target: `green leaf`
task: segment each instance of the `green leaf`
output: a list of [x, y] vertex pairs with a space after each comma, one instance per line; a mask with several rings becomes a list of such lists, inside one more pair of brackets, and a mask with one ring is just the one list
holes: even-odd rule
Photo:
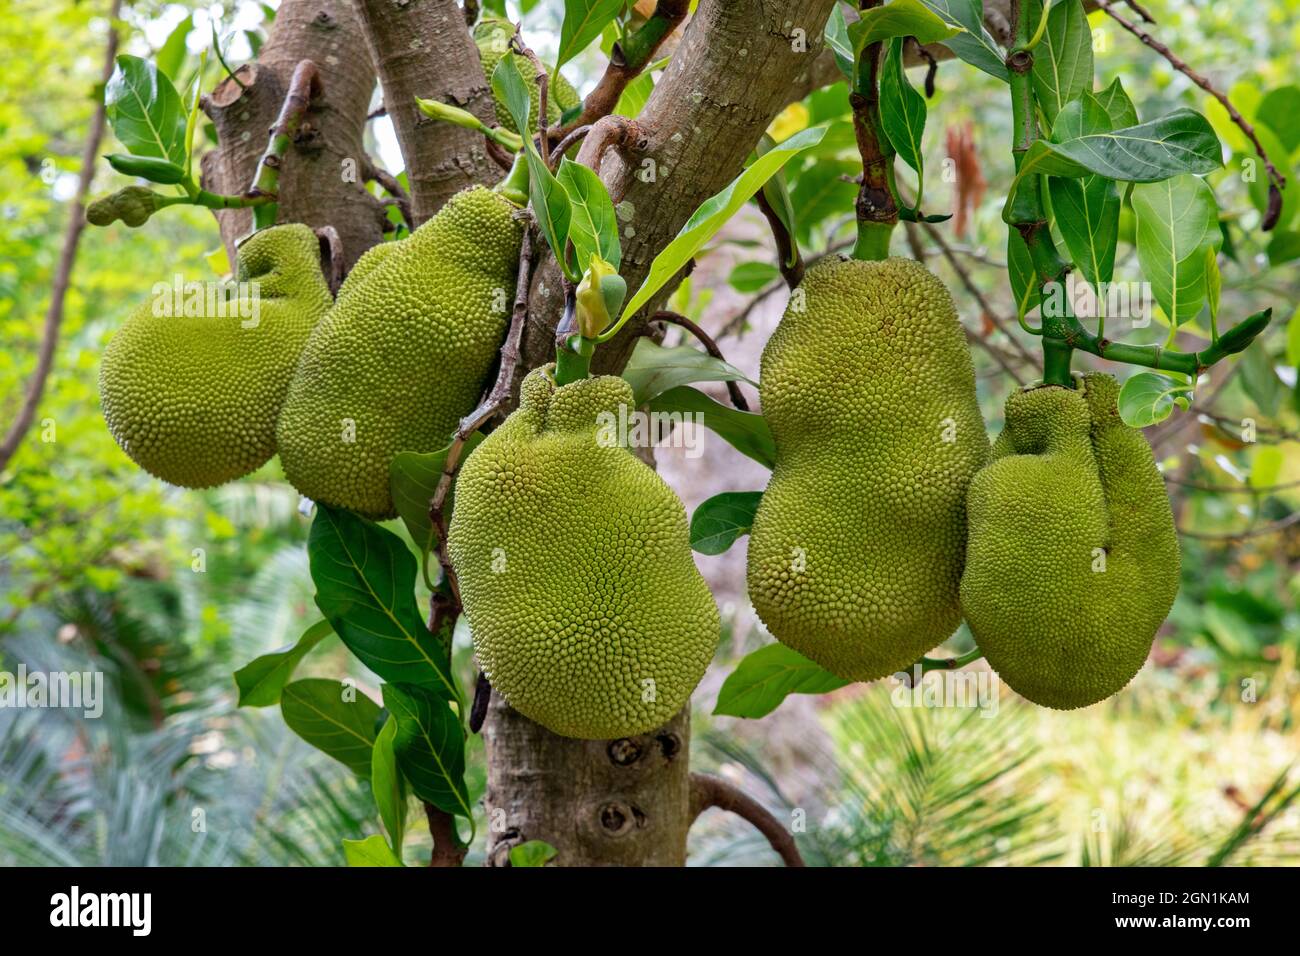
[[948, 23], [919, 0], [891, 0], [886, 4], [862, 11], [860, 18], [857, 22], [848, 26], [848, 32], [855, 54], [860, 56], [867, 46], [875, 42], [898, 39], [914, 36], [920, 44], [934, 43], [951, 38], [961, 31]]
[[529, 88], [518, 68], [514, 56], [503, 56], [494, 69], [490, 84], [496, 99], [505, 105], [508, 112], [516, 125], [516, 129], [525, 130], [529, 129], [531, 106]]
[[[623, 0], [565, 0], [556, 70], [586, 48], [623, 9]], [[516, 127], [524, 130], [528, 127]]]
[[397, 732], [397, 720], [390, 714], [376, 737], [372, 752], [371, 777], [371, 787], [380, 817], [389, 835], [389, 843], [395, 856], [400, 860], [402, 846], [404, 839], [407, 802], [404, 778], [398, 768], [394, 749]]
[[187, 118], [180, 98], [170, 79], [152, 63], [135, 56], [123, 54], [117, 57], [115, 70], [104, 89], [106, 115], [118, 140], [134, 155], [156, 157], [183, 168], [185, 161], [184, 143]]
[[636, 118], [643, 109], [655, 87], [653, 76], [648, 70], [640, 74], [625, 87], [613, 111], [614, 114], [632, 118]]
[[1093, 71], [1092, 39], [1091, 30], [1081, 0], [1057, 0], [1049, 11], [1046, 31], [1034, 52], [1031, 78], [1035, 97], [1050, 128], [1058, 114], [1069, 101], [1092, 89]]
[[1043, 174], [1066, 177], [1081, 177], [1094, 173], [1119, 181], [1142, 183], [1156, 182], [1183, 173], [1208, 173], [1222, 166], [1219, 142], [1205, 117], [1191, 109], [1180, 109], [1152, 121], [1124, 129], [1085, 135], [1057, 143], [1042, 139], [1036, 140], [1027, 151], [1009, 191], [1003, 214], [1004, 221], [1012, 222], [1018, 189], [1031, 177]]
[[739, 370], [727, 363], [689, 345], [665, 347], [646, 337], [640, 337], [621, 375], [633, 388], [636, 407], [640, 407], [668, 390], [695, 382], [712, 381], [742, 381], [754, 384]]
[[764, 288], [781, 277], [777, 267], [769, 262], [761, 261], [749, 261], [737, 264], [732, 270], [728, 278], [729, 284], [737, 291], [743, 294], [751, 294]]
[[1093, 95], [1106, 111], [1110, 119], [1110, 129], [1121, 129], [1138, 125], [1138, 116], [1136, 108], [1125, 90], [1119, 77], [1116, 77], [1108, 87]]
[[720, 690], [714, 714], [750, 718], [761, 718], [774, 710], [792, 693], [822, 694], [844, 687], [850, 682], [837, 677], [786, 646], [778, 643], [764, 646], [746, 656], [726, 679]]
[[630, 316], [648, 302], [761, 187], [794, 156], [820, 142], [825, 133], [825, 127], [812, 127], [795, 134], [760, 157], [719, 193], [704, 202], [689, 219], [675, 238], [656, 256], [642, 285], [624, 308], [623, 315]]
[[[1120, 197], [1115, 181], [1093, 174], [1079, 179], [1048, 177], [1047, 185], [1055, 220], [1070, 255], [1088, 282], [1092, 283], [1102, 302], [1097, 284], [1112, 280], [1119, 231]], [[1110, 129], [1110, 118], [1105, 108], [1091, 93], [1083, 92], [1080, 97], [1068, 103], [1058, 115], [1052, 133], [1053, 139], [1069, 139]]]
[[1298, 307], [1288, 321], [1287, 332], [1286, 359], [1288, 365], [1300, 366], [1300, 307]]
[[233, 674], [239, 691], [238, 706], [262, 707], [275, 705], [280, 702], [282, 690], [303, 658], [317, 645], [334, 632], [328, 621], [318, 621], [307, 629], [293, 646], [285, 650], [261, 655]]
[[[450, 442], [446, 447], [432, 453], [401, 452], [395, 455], [390, 465], [390, 487], [395, 508], [413, 542], [420, 548], [422, 556], [426, 559], [436, 546], [434, 527], [429, 514], [430, 504], [441, 478], [451, 446]], [[462, 463], [485, 437], [476, 431], [466, 439], [459, 458]], [[444, 514], [450, 516], [454, 495], [454, 482], [444, 507]]]
[[917, 173], [918, 181], [915, 209], [920, 209], [924, 183], [922, 141], [927, 113], [924, 98], [912, 87], [906, 76], [903, 61], [903, 38], [897, 38], [890, 41], [881, 69], [880, 82], [880, 117], [884, 132], [897, 153]]
[[174, 83], [180, 81], [180, 72], [188, 53], [187, 44], [188, 37], [193, 28], [193, 14], [191, 13], [183, 18], [167, 37], [157, 55], [156, 64], [159, 71], [171, 79]]
[[1280, 483], [1282, 469], [1286, 460], [1286, 456], [1282, 449], [1275, 445], [1258, 444], [1253, 448], [1249, 478], [1250, 487], [1259, 489], [1268, 488]]
[[530, 840], [512, 847], [509, 853], [509, 859], [512, 867], [543, 867], [549, 861], [558, 855], [558, 850], [546, 842], [539, 840]]
[[[1273, 118], [1264, 120], [1257, 117], [1254, 123], [1255, 133], [1264, 149], [1288, 178], [1288, 183], [1282, 194], [1282, 207], [1275, 230], [1287, 228], [1300, 208], [1300, 196], [1293, 185], [1294, 177], [1283, 163], [1277, 161], [1277, 157], [1285, 157], [1288, 152], [1272, 128]], [[1252, 147], [1249, 153], [1238, 157], [1236, 165], [1243, 175], [1248, 168], [1253, 175], [1245, 183], [1252, 203], [1262, 215], [1268, 208], [1270, 181], [1262, 161]]]
[[579, 268], [585, 271], [594, 253], [617, 269], [621, 262], [621, 248], [613, 203], [604, 184], [594, 171], [567, 158], [562, 159], [556, 178], [566, 191], [571, 207], [571, 217], [568, 236], [574, 247]]
[[1291, 84], [1270, 90], [1260, 101], [1254, 113], [1255, 117], [1266, 122], [1285, 151], [1280, 158], [1300, 150], [1300, 86]]
[[808, 242], [811, 237], [812, 228], [828, 218], [852, 209], [857, 193], [856, 185], [845, 178], [861, 174], [861, 165], [858, 161], [829, 159], [819, 159], [798, 175], [791, 193], [792, 202], [799, 211], [799, 237], [801, 242]]
[[824, 29], [825, 44], [832, 52], [838, 68], [851, 83], [855, 77], [855, 55], [841, 4], [836, 2]]
[[179, 184], [185, 177], [185, 170], [169, 161], [154, 157], [136, 156], [125, 154], [109, 154], [104, 157], [115, 170], [126, 175], [137, 176], [155, 183], [166, 184]]
[[1008, 276], [1019, 317], [1021, 319], [1041, 303], [1041, 286], [1033, 263], [1031, 254], [1019, 231], [1013, 228], [1008, 230]]
[[704, 425], [742, 453], [769, 468], [775, 465], [775, 446], [769, 427], [761, 415], [740, 411], [718, 403], [703, 393], [687, 385], [667, 390], [649, 403], [649, 411], [688, 412], [702, 416]]
[[404, 865], [381, 834], [375, 834], [361, 840], [346, 839], [342, 840], [347, 866], [352, 867], [400, 867]]
[[1218, 249], [1223, 236], [1218, 226], [1218, 210], [1211, 188], [1199, 177], [1183, 175], [1155, 184], [1140, 184], [1133, 188], [1132, 203], [1136, 218], [1136, 243], [1138, 258], [1145, 278], [1151, 285], [1154, 298], [1171, 322], [1181, 324], [1196, 317], [1205, 301], [1205, 249]]
[[397, 724], [394, 751], [398, 765], [418, 797], [445, 812], [472, 818], [464, 776], [465, 767], [464, 734], [460, 721], [446, 700], [419, 686], [384, 684], [383, 702]]
[[741, 536], [749, 533], [763, 493], [758, 491], [743, 492], [728, 492], [715, 495], [704, 501], [695, 511], [690, 522], [690, 541], [692, 549], [702, 554], [715, 555], [723, 553]]
[[1262, 413], [1271, 417], [1276, 416], [1283, 393], [1283, 384], [1277, 374], [1273, 361], [1264, 347], [1258, 346], [1244, 351], [1239, 361], [1241, 385], [1246, 394]]
[[342, 640], [364, 665], [386, 681], [424, 685], [448, 699], [457, 699], [446, 650], [425, 625], [414, 595], [416, 564], [414, 556], [397, 535], [349, 512], [319, 504], [307, 542], [311, 575], [317, 589], [316, 603]]
[[311, 745], [344, 764], [359, 776], [369, 779], [372, 765], [372, 752], [380, 710], [376, 704], [354, 687], [330, 679], [310, 678], [293, 682], [284, 687], [280, 703], [282, 716], [287, 726]]
[[926, 6], [941, 16], [948, 23], [962, 27], [963, 31], [941, 42], [963, 61], [1004, 82], [1009, 82], [1009, 74], [1005, 65], [1005, 55], [983, 24], [983, 0], [923, 0]]
[[1192, 390], [1191, 386], [1154, 372], [1140, 372], [1128, 378], [1122, 386], [1118, 400], [1118, 409], [1123, 422], [1133, 428], [1144, 428], [1162, 421], [1169, 417], [1176, 404], [1184, 405]]
[[1283, 231], [1275, 231], [1272, 239], [1269, 243], [1267, 252], [1270, 264], [1275, 267], [1292, 261], [1300, 257], [1300, 231], [1287, 230]]

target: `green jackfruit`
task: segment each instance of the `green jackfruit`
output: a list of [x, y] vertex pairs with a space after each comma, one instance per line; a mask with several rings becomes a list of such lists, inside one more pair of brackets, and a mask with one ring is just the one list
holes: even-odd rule
[[318, 240], [309, 227], [295, 223], [264, 229], [244, 242], [238, 253], [237, 281], [251, 284], [222, 287], [219, 283], [157, 283], [151, 298], [128, 317], [110, 341], [103, 355], [100, 373], [101, 404], [111, 434], [131, 459], [151, 474], [173, 484], [196, 488], [220, 485], [254, 471], [274, 455], [276, 420], [300, 353], [311, 331], [333, 302], [320, 269]]
[[693, 561], [684, 506], [658, 474], [609, 435], [610, 423], [635, 406], [631, 387], [621, 378], [604, 376], [555, 387], [552, 365], [530, 372], [522, 386], [520, 407], [467, 458], [460, 470], [448, 541], [479, 664], [496, 690], [523, 715], [564, 736], [606, 740], [645, 732], [665, 723], [685, 705], [706, 669], [720, 637], [720, 618], [713, 599]]
[[1022, 697], [1057, 710], [1084, 707], [1117, 693], [1139, 672], [1176, 595], [1180, 569], [1179, 546], [1169, 502], [1150, 447], [1140, 432], [1123, 424], [1117, 412], [1118, 383], [1107, 374], [1084, 375], [1079, 390], [1045, 385], [1014, 393], [1006, 403], [1006, 425], [993, 447], [991, 462], [972, 480], [968, 500], [970, 530], [966, 565], [961, 584], [961, 606], [977, 643], [993, 669]]
[[431, 219], [405, 239], [375, 247], [362, 256], [343, 285], [335, 305], [306, 342], [279, 419], [277, 441], [286, 477], [304, 496], [376, 519], [394, 515], [388, 465], [399, 451], [430, 452], [446, 446], [460, 418], [475, 408], [504, 334], [513, 300], [522, 230], [514, 204], [489, 189], [474, 186], [456, 195]]
[[[479, 50], [484, 75], [490, 87], [493, 72], [503, 56], [508, 52], [509, 42], [515, 31], [513, 24], [500, 18], [484, 18], [474, 28], [474, 37]], [[559, 125], [564, 112], [580, 105], [582, 101], [574, 87], [557, 71], [552, 71], [548, 91], [547, 128]], [[524, 55], [511, 53], [514, 61], [525, 81], [530, 97], [530, 132], [536, 132], [541, 92], [533, 79], [535, 69]], [[506, 105], [501, 99], [495, 98], [495, 106], [498, 124], [514, 133], [518, 131]]]
[[753, 607], [776, 638], [846, 680], [872, 680], [903, 670], [947, 638], [959, 624], [958, 593], [966, 535], [965, 498], [968, 482], [988, 457], [988, 443], [976, 399], [973, 365], [951, 297], [940, 281], [917, 262], [899, 258], [873, 262], [829, 258], [809, 269], [762, 354], [760, 384], [762, 409], [777, 446], [776, 464], [754, 520], [748, 552], [748, 587]]

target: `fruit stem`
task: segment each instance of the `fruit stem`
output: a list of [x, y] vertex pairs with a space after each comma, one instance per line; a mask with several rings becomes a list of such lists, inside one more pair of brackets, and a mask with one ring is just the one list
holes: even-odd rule
[[1073, 349], [1069, 343], [1064, 340], [1044, 335], [1042, 345], [1044, 360], [1044, 371], [1043, 378], [1044, 384], [1073, 388], [1073, 381], [1070, 368]]
[[521, 208], [528, 204], [529, 181], [529, 168], [524, 154], [521, 153], [515, 157], [511, 168], [506, 177], [494, 187], [495, 191]]
[[594, 340], [573, 334], [564, 344], [557, 344], [555, 380], [558, 387], [588, 378], [590, 365], [595, 346]]

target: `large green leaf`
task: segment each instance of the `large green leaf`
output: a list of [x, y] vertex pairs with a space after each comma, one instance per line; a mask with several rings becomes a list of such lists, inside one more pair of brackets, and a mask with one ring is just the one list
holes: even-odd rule
[[1048, 13], [1047, 29], [1034, 53], [1031, 77], [1035, 96], [1049, 127], [1066, 104], [1084, 92], [1091, 91], [1093, 76], [1092, 36], [1091, 31], [1081, 0], [1057, 0]]
[[[437, 451], [428, 453], [402, 452], [395, 455], [390, 465], [390, 486], [395, 508], [413, 541], [417, 544], [426, 560], [436, 545], [434, 529], [430, 516], [430, 503], [440, 481], [451, 444]], [[462, 463], [485, 436], [475, 431], [465, 442], [459, 459]], [[449, 516], [453, 501], [454, 483], [443, 510]]]
[[1195, 176], [1183, 175], [1159, 183], [1134, 186], [1132, 204], [1136, 218], [1136, 247], [1144, 277], [1151, 285], [1154, 298], [1171, 322], [1180, 324], [1195, 317], [1206, 301], [1206, 247], [1218, 248], [1223, 240], [1218, 224], [1218, 211], [1213, 192], [1204, 180]]
[[819, 159], [799, 174], [791, 191], [792, 202], [799, 211], [798, 222], [799, 238], [802, 243], [810, 240], [813, 227], [833, 216], [844, 214], [848, 210], [852, 210], [858, 188], [850, 178], [861, 173], [861, 164], [855, 160]]
[[1144, 428], [1167, 419], [1176, 406], [1187, 408], [1192, 387], [1155, 372], [1139, 372], [1127, 378], [1121, 389], [1117, 404], [1121, 418], [1129, 427]]
[[944, 20], [919, 0], [891, 0], [888, 3], [862, 11], [859, 21], [848, 26], [848, 32], [855, 54], [859, 55], [871, 43], [914, 36], [919, 43], [926, 44], [948, 39], [962, 31]]
[[617, 269], [621, 262], [621, 248], [613, 203], [604, 184], [594, 171], [567, 158], [562, 159], [556, 178], [568, 194], [571, 210], [569, 237], [574, 246], [579, 270], [585, 271], [594, 253]]
[[880, 73], [880, 112], [881, 124], [890, 143], [901, 158], [916, 172], [918, 181], [915, 208], [919, 210], [923, 196], [924, 178], [922, 140], [927, 114], [924, 98], [911, 85], [906, 76], [903, 60], [903, 37], [890, 40]]
[[115, 70], [104, 89], [106, 115], [118, 140], [134, 155], [154, 157], [168, 161], [177, 167], [184, 167], [187, 116], [180, 98], [170, 79], [152, 63], [135, 56], [123, 54], [117, 57]]
[[399, 867], [403, 865], [400, 859], [381, 834], [375, 834], [360, 840], [344, 839], [342, 842], [348, 867]]
[[282, 715], [287, 726], [313, 746], [349, 767], [357, 775], [369, 779], [372, 768], [372, 751], [376, 736], [376, 724], [380, 714], [380, 708], [364, 694], [336, 680], [310, 678], [292, 682], [283, 688], [280, 703]]
[[239, 691], [238, 706], [266, 707], [279, 703], [283, 688], [304, 656], [334, 631], [328, 621], [319, 621], [309, 627], [292, 647], [282, 651], [262, 655], [235, 672], [234, 677]]
[[1041, 285], [1028, 248], [1019, 231], [1013, 228], [1008, 230], [1007, 256], [1008, 260], [1008, 276], [1019, 317], [1022, 318], [1041, 303]]
[[924, 0], [925, 5], [945, 19], [948, 23], [965, 28], [960, 32], [941, 42], [959, 58], [988, 74], [1005, 82], [1010, 79], [1005, 64], [1005, 56], [983, 23], [983, 0]]
[[446, 700], [419, 686], [384, 684], [383, 702], [397, 724], [393, 747], [398, 765], [418, 797], [445, 812], [472, 818], [464, 776], [465, 766], [464, 733], [460, 722]]
[[695, 510], [690, 523], [690, 541], [692, 549], [703, 554], [715, 555], [723, 553], [741, 536], [749, 533], [763, 493], [758, 491], [728, 492], [715, 495], [706, 500]]
[[398, 536], [347, 511], [319, 505], [308, 540], [310, 571], [317, 589], [316, 603], [341, 639], [363, 664], [386, 681], [426, 685], [449, 700], [457, 697], [446, 650], [427, 629], [415, 600], [416, 561]]
[[394, 854], [399, 860], [404, 839], [407, 802], [405, 781], [397, 765], [395, 746], [397, 734], [397, 720], [390, 714], [382, 729], [378, 732], [372, 751], [371, 787], [380, 817], [389, 835], [389, 842]]
[[[1118, 189], [1114, 181], [1096, 174], [1078, 178], [1047, 177], [1047, 185], [1056, 224], [1071, 256], [1085, 278], [1096, 287], [1099, 282], [1109, 282], [1112, 278], [1118, 239], [1120, 200]], [[1065, 106], [1057, 116], [1052, 133], [1053, 139], [1069, 139], [1110, 129], [1110, 117], [1105, 108], [1091, 93], [1085, 92]]]
[[718, 403], [703, 393], [689, 386], [680, 386], [664, 392], [649, 403], [649, 411], [690, 413], [701, 416], [705, 426], [742, 453], [771, 469], [775, 463], [775, 446], [769, 427], [761, 415], [740, 411]]
[[720, 690], [714, 714], [750, 718], [760, 718], [773, 711], [792, 693], [822, 694], [845, 686], [850, 682], [837, 677], [783, 644], [765, 645], [746, 656], [726, 679]]
[[[556, 70], [586, 48], [623, 9], [623, 0], [565, 0]], [[517, 127], [524, 130], [528, 127]]]
[[180, 73], [188, 54], [187, 43], [188, 37], [193, 28], [193, 15], [191, 12], [181, 20], [168, 36], [157, 55], [156, 62], [158, 70], [167, 76], [175, 83], [180, 82]]
[[714, 381], [749, 381], [744, 373], [727, 363], [689, 345], [665, 347], [646, 337], [640, 337], [621, 376], [633, 386], [635, 403], [638, 408], [670, 389], [697, 382]]
[[836, 2], [828, 19], [824, 31], [826, 45], [832, 52], [837, 66], [846, 78], [852, 81], [855, 76], [855, 55], [841, 4]]
[[1135, 106], [1125, 90], [1119, 77], [1116, 77], [1108, 87], [1094, 94], [1097, 100], [1105, 109], [1110, 119], [1110, 129], [1120, 129], [1138, 125], [1138, 115]]
[[724, 189], [703, 203], [688, 220], [677, 235], [653, 260], [646, 279], [624, 308], [623, 315], [630, 316], [644, 305], [699, 252], [704, 245], [761, 187], [770, 178], [798, 153], [819, 143], [825, 133], [825, 127], [812, 127], [795, 134], [758, 158]]

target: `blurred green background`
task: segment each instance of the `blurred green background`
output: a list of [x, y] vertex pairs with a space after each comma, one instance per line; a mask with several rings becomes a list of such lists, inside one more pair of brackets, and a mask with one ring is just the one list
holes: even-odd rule
[[[1154, 0], [1155, 30], [1262, 128], [1293, 188], [1274, 236], [1258, 232], [1263, 194], [1233, 161], [1212, 177], [1226, 235], [1222, 316], [1228, 324], [1271, 304], [1275, 323], [1250, 353], [1212, 371], [1193, 408], [1150, 430], [1184, 531], [1183, 589], [1146, 669], [1125, 693], [1082, 712], [1050, 713], [1003, 693], [996, 711], [893, 707], [890, 686], [852, 687], [823, 698], [794, 698], [759, 723], [710, 716], [719, 682], [738, 658], [766, 641], [743, 600], [743, 551], [702, 563], [731, 623], [712, 675], [696, 696], [694, 764], [740, 782], [776, 810], [807, 820], [799, 839], [808, 862], [823, 865], [1050, 863], [1111, 865], [1300, 862], [1299, 772], [1286, 776], [1300, 751], [1300, 612], [1300, 390], [1300, 318], [1295, 318], [1300, 251], [1300, 0]], [[97, 356], [123, 316], [159, 278], [210, 276], [219, 233], [208, 214], [177, 206], [138, 230], [89, 228], [82, 240], [53, 369], [31, 433], [0, 478], [0, 670], [104, 670], [109, 694], [100, 720], [61, 710], [0, 710], [0, 864], [342, 864], [341, 840], [379, 832], [366, 783], [293, 736], [275, 711], [237, 710], [231, 672], [259, 654], [292, 642], [316, 618], [304, 546], [308, 521], [274, 461], [253, 477], [204, 493], [168, 487], [136, 469], [113, 442], [98, 412]], [[0, 421], [8, 428], [32, 372], [109, 26], [101, 3], [15, 0], [0, 15]], [[1004, 327], [1036, 354], [1035, 342], [1015, 329], [999, 210], [1011, 170], [1006, 88], [963, 64], [941, 64], [927, 128], [927, 211], [965, 209], [964, 221], [939, 224], [951, 261], [927, 233], [897, 234], [899, 254], [920, 254], [952, 287], [967, 326], [992, 349], [1011, 355]], [[730, 227], [674, 301], [717, 335], [727, 357], [756, 377], [758, 352], [785, 300], [759, 216], [747, 215]], [[787, 172], [807, 256], [850, 241], [855, 160], [843, 86], [834, 86], [785, 111], [772, 128], [778, 140], [807, 124], [831, 122], [824, 145]], [[214, 26], [231, 65], [253, 56], [275, 8], [253, 2], [201, 7], [139, 1], [125, 8], [122, 50], [163, 61], [180, 87], [191, 78]], [[1092, 15], [1098, 85], [1120, 77], [1144, 117], [1182, 104], [1207, 111], [1232, 155], [1249, 151], [1218, 105], [1101, 14]], [[773, 863], [763, 840], [738, 819], [708, 814], [692, 832], [692, 863]], [[692, 462], [665, 461], [665, 474], [693, 508], [726, 468], [706, 457]], [[982, 348], [974, 351], [986, 421], [994, 432], [1012, 381]], [[543, 54], [555, 45], [559, 5], [526, 4], [525, 34]], [[344, 677], [352, 660], [335, 641], [303, 666], [305, 673]], [[564, 70], [585, 93], [598, 77], [604, 58], [594, 47]], [[963, 171], [961, 192], [942, 172], [946, 155], [979, 168], [988, 190], [979, 196]], [[390, 128], [372, 123], [372, 151], [394, 172], [401, 171]], [[483, 790], [481, 741], [470, 747], [472, 796]], [[92, 196], [124, 183], [102, 162]], [[407, 862], [420, 861], [429, 844], [417, 831], [408, 842]], [[471, 678], [468, 635], [458, 633], [457, 664]], [[1131, 242], [1121, 244], [1117, 277], [1136, 268]], [[1258, 442], [1241, 441], [1245, 418], [1255, 420]], [[1133, 341], [1162, 340], [1158, 325]], [[209, 61], [205, 90], [221, 75]]]

